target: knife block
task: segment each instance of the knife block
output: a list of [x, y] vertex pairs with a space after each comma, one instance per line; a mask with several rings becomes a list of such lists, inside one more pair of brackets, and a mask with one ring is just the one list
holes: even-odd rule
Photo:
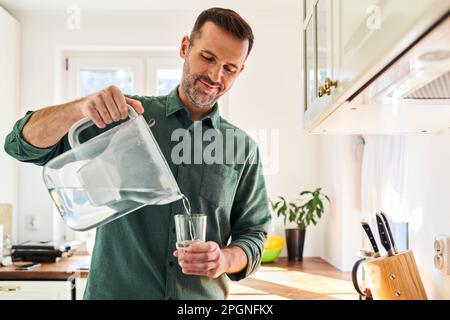
[[367, 286], [370, 290], [374, 300], [427, 300], [427, 297], [412, 251], [407, 251], [390, 257], [382, 257], [368, 260], [363, 263], [366, 276]]

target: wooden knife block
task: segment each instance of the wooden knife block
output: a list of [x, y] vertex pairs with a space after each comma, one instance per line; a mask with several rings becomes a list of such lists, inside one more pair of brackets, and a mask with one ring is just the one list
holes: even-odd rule
[[370, 290], [374, 300], [427, 300], [427, 297], [412, 251], [407, 251], [390, 257], [382, 257], [365, 261], [363, 265], [365, 272], [367, 286]]

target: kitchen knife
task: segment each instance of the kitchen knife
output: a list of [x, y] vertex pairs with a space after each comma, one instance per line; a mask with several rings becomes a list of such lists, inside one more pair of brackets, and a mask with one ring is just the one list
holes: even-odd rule
[[395, 242], [390, 226], [386, 215], [384, 212], [380, 212], [380, 214], [383, 220], [386, 227], [386, 229], [388, 233], [392, 246], [392, 248], [395, 254], [398, 254], [398, 250], [396, 246]]
[[376, 258], [380, 256], [379, 250], [375, 239], [371, 230], [370, 225], [366, 222], [362, 221], [361, 224], [365, 232], [369, 239], [369, 240], [374, 252], [374, 257]]
[[392, 245], [384, 223], [383, 219], [379, 213], [376, 214], [376, 218], [380, 239], [382, 244], [387, 253], [388, 256], [393, 256], [394, 254], [393, 250], [392, 249]]

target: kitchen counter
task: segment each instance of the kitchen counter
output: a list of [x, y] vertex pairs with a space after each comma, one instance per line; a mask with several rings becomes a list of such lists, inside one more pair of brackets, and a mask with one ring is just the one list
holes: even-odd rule
[[[350, 273], [340, 271], [320, 258], [306, 258], [301, 262], [291, 262], [284, 258], [279, 258], [275, 263], [263, 263], [258, 272], [239, 282], [229, 282], [230, 290], [229, 300], [265, 300], [269, 299], [278, 300], [332, 300], [336, 299], [351, 300], [359, 299], [353, 287]], [[0, 267], [0, 280], [65, 280], [77, 278], [87, 278], [89, 270], [90, 256], [84, 255], [74, 255], [54, 263], [42, 263], [41, 267], [31, 270], [15, 270], [15, 268], [27, 262], [18, 262], [8, 267]]]
[[72, 278], [87, 278], [89, 270], [88, 271], [91, 257], [87, 255], [72, 255], [71, 257], [67, 257], [53, 263], [41, 263], [42, 266], [38, 268], [30, 270], [16, 270], [17, 267], [28, 263], [30, 262], [15, 262], [13, 265], [5, 267], [0, 267], [0, 280], [66, 280]]
[[264, 263], [256, 273], [241, 281], [229, 283], [230, 289], [230, 294], [229, 299], [234, 300], [265, 300], [269, 299], [274, 300], [357, 300], [358, 296], [351, 281], [351, 273], [347, 272], [342, 272], [325, 261], [320, 258], [304, 258], [302, 262], [292, 262], [283, 257], [278, 259], [273, 263]]

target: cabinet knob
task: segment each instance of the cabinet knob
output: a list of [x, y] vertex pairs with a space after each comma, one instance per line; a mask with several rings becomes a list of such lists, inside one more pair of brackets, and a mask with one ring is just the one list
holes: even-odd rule
[[318, 90], [317, 94], [319, 98], [323, 97], [327, 92], [327, 90], [322, 86], [320, 86]]
[[325, 81], [325, 88], [327, 91], [334, 87], [335, 88], [339, 87], [338, 86], [338, 80], [334, 81], [330, 78], [326, 78]]

